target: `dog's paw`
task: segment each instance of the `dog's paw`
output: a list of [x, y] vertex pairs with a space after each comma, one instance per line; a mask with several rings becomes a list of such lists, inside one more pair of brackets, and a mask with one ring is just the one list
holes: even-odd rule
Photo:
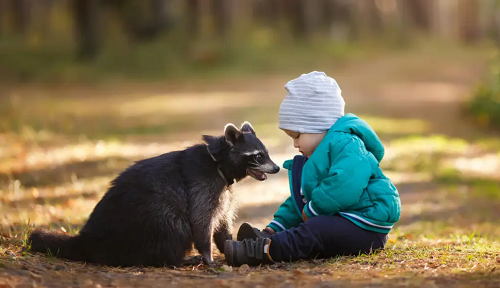
[[197, 255], [199, 256], [193, 256], [184, 258], [183, 261], [183, 265], [188, 266], [194, 265], [198, 265], [202, 263], [203, 261], [203, 259], [201, 255]]

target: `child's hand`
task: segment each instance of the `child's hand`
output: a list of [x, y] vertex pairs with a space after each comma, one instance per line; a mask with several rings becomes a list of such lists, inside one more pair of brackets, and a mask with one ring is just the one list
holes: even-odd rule
[[269, 233], [271, 235], [272, 235], [276, 233], [275, 230], [269, 227], [267, 227], [263, 229], [263, 231]]
[[302, 212], [302, 217], [303, 221], [307, 221], [308, 219], [307, 214], [306, 216], [304, 209]]

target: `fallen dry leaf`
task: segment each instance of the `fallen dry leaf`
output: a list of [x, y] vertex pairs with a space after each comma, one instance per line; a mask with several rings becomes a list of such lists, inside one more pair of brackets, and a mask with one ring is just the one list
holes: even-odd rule
[[238, 269], [238, 272], [243, 274], [244, 273], [248, 273], [250, 270], [250, 266], [246, 264], [241, 265]]

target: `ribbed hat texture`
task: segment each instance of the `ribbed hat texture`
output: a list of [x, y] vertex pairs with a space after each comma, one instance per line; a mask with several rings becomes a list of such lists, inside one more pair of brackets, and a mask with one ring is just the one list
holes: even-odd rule
[[335, 80], [327, 75], [323, 72], [313, 71], [290, 81], [284, 86], [288, 92], [279, 109], [279, 128], [301, 133], [321, 133], [326, 132], [340, 118], [344, 115], [345, 102], [341, 94], [341, 89]]

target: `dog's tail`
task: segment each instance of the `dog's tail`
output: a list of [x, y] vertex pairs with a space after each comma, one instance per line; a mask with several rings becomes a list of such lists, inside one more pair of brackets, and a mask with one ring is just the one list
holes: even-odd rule
[[31, 251], [45, 253], [56, 257], [79, 261], [85, 261], [86, 256], [84, 239], [80, 235], [72, 236], [66, 234], [48, 231], [43, 229], [35, 229], [28, 237], [27, 244], [31, 246]]

